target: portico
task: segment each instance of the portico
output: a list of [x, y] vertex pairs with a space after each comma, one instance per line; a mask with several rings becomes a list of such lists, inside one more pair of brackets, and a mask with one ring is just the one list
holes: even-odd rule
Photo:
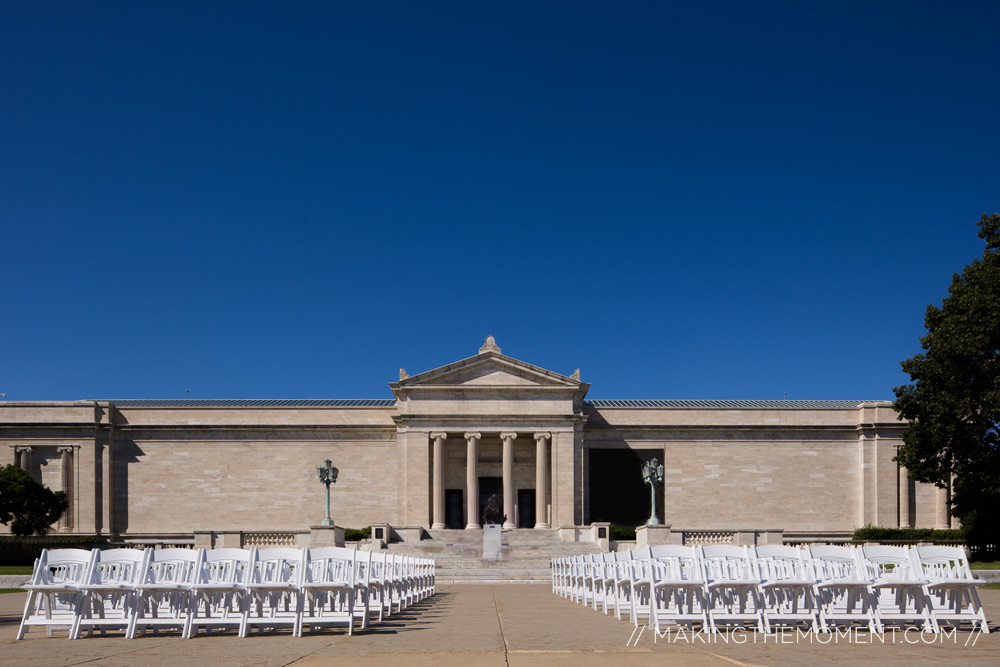
[[[550, 528], [548, 492], [550, 481], [548, 442], [551, 438], [550, 432], [537, 432], [520, 435], [531, 437], [534, 443], [534, 487], [529, 489], [517, 488], [527, 481], [522, 474], [516, 481], [514, 444], [519, 434], [515, 431], [503, 431], [492, 435], [502, 442], [501, 455], [503, 514], [507, 518], [502, 527], [509, 530], [525, 526], [521, 514], [525, 511], [514, 503], [519, 495], [514, 491], [533, 491], [533, 519], [530, 527], [540, 529]], [[466, 444], [465, 473], [465, 486], [461, 490], [466, 496], [465, 529], [481, 529], [479, 479], [480, 475], [479, 454], [479, 443], [483, 438], [483, 432], [467, 432], [460, 435]], [[434, 432], [429, 435], [433, 443], [432, 456], [432, 529], [443, 529], [449, 527], [448, 514], [445, 501], [447, 477], [445, 473], [446, 461], [444, 445], [449, 436], [448, 432]], [[515, 481], [522, 483], [515, 486]]]
[[[544, 529], [554, 525], [575, 525], [581, 509], [572, 481], [581, 471], [583, 400], [590, 385], [580, 382], [578, 373], [568, 377], [505, 356], [490, 336], [477, 355], [412, 377], [401, 368], [399, 382], [389, 384], [397, 400], [399, 439], [427, 449], [429, 478], [407, 477], [405, 494], [410, 499], [429, 486], [430, 514], [425, 518], [418, 504], [411, 505], [410, 521], [437, 529], [463, 527], [470, 530], [482, 527], [481, 511], [486, 499], [495, 492], [502, 499], [503, 529], [531, 528]], [[554, 473], [552, 462], [561, 459], [569, 464], [560, 477]], [[458, 521], [455, 513], [464, 507], [464, 515]]]

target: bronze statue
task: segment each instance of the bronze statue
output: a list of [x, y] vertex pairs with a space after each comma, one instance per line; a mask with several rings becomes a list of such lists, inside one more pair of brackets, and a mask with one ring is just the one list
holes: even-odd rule
[[488, 499], [484, 508], [483, 517], [484, 523], [489, 524], [503, 524], [506, 520], [506, 516], [502, 514], [501, 503], [498, 494], [494, 493]]

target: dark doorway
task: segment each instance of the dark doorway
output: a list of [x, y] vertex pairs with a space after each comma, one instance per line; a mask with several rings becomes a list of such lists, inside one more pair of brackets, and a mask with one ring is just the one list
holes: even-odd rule
[[479, 477], [479, 515], [481, 523], [485, 523], [485, 508], [487, 502], [492, 495], [496, 494], [499, 500], [499, 506], [502, 510], [503, 505], [502, 482], [502, 477]]
[[[631, 527], [644, 524], [650, 516], [650, 488], [643, 480], [641, 470], [643, 463], [655, 457], [663, 462], [663, 449], [636, 450], [624, 449], [590, 449], [590, 521], [606, 521]], [[662, 523], [664, 519], [663, 506], [663, 484], [657, 484], [656, 492], [657, 502], [657, 515]]]
[[520, 489], [518, 492], [518, 528], [533, 528], [535, 524], [535, 508], [536, 494], [535, 489]]
[[457, 529], [464, 528], [465, 523], [463, 517], [463, 491], [460, 489], [447, 489], [445, 492], [445, 523], [448, 528], [453, 529]]

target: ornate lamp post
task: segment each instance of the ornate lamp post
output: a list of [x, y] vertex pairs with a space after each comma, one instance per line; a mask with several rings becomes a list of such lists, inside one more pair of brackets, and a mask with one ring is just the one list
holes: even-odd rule
[[325, 460], [325, 465], [317, 467], [317, 472], [319, 480], [326, 486], [326, 515], [324, 519], [321, 523], [322, 526], [333, 526], [334, 524], [330, 514], [330, 484], [336, 482], [339, 470], [332, 465], [332, 460]]
[[650, 485], [651, 493], [651, 515], [646, 525], [659, 525], [660, 523], [656, 513], [656, 484], [663, 481], [664, 468], [662, 464], [658, 464], [658, 460], [654, 457], [651, 461], [644, 463], [642, 469], [643, 478], [645, 483]]

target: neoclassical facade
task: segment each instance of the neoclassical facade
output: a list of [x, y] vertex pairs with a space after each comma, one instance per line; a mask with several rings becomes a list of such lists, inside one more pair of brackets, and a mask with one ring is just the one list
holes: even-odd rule
[[496, 495], [509, 529], [538, 529], [586, 525], [593, 521], [640, 522], [648, 512], [650, 492], [637, 472], [641, 462], [655, 457], [664, 465], [664, 480], [654, 488], [659, 519], [687, 530], [776, 529], [806, 535], [841, 533], [862, 525], [944, 527], [948, 525], [946, 491], [911, 482], [893, 460], [902, 426], [888, 402], [822, 401], [587, 400], [589, 388], [577, 371], [564, 375], [506, 356], [490, 336], [476, 355], [411, 376], [401, 369], [399, 380], [389, 384], [393, 398], [333, 400], [101, 400], [62, 402], [0, 402], [0, 463], [16, 463], [51, 488], [67, 491], [71, 507], [54, 529], [59, 532], [137, 536], [185, 536], [197, 531], [303, 530], [323, 518], [323, 488], [316, 478], [316, 467], [329, 458], [340, 471], [332, 492], [332, 514], [338, 526], [359, 527], [374, 524], [431, 528], [478, 528], [486, 501]]

